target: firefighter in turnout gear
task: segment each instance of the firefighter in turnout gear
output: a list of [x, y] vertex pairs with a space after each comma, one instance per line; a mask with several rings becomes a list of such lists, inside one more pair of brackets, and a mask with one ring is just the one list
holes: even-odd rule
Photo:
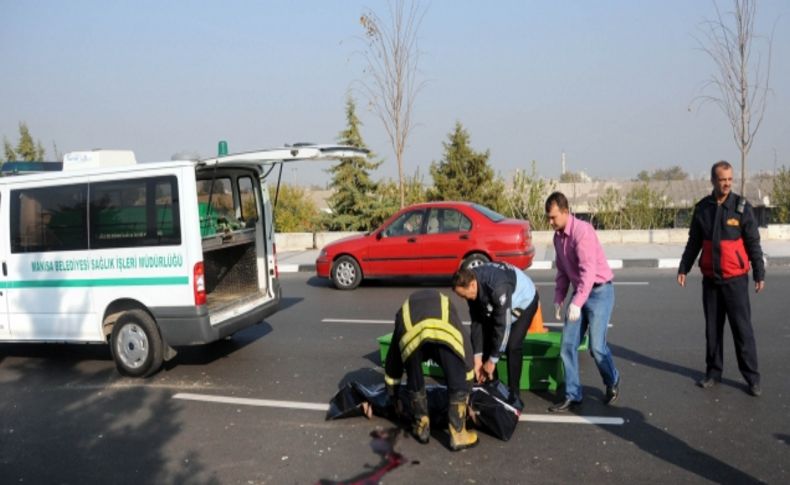
[[431, 359], [442, 368], [446, 381], [450, 402], [448, 414], [451, 449], [455, 451], [476, 445], [478, 438], [475, 431], [466, 429], [467, 401], [474, 375], [471, 346], [468, 331], [463, 325], [457, 311], [446, 295], [434, 290], [423, 290], [411, 294], [396, 314], [393, 338], [385, 362], [385, 379], [387, 390], [394, 402], [403, 372], [407, 373], [407, 385], [413, 417], [412, 433], [420, 443], [428, 443], [430, 435], [430, 426], [427, 397], [421, 363]]

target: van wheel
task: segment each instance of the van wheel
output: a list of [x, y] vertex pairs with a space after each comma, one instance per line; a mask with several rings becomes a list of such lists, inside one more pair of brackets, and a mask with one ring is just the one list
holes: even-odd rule
[[111, 337], [111, 350], [118, 371], [123, 375], [133, 377], [147, 377], [159, 370], [163, 361], [163, 342], [156, 324], [149, 314], [142, 310], [128, 310], [121, 314], [114, 325]]
[[362, 279], [362, 274], [361, 269], [358, 263], [353, 257], [347, 256], [342, 256], [335, 261], [331, 270], [331, 277], [336, 288], [343, 290], [350, 290], [356, 288], [360, 283]]
[[467, 269], [471, 269], [482, 265], [491, 261], [486, 255], [479, 253], [473, 253], [463, 260], [462, 264], [462, 268]]

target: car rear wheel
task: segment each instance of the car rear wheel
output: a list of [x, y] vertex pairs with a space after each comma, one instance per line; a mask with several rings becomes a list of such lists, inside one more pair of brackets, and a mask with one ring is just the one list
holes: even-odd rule
[[362, 274], [361, 269], [358, 263], [353, 257], [347, 256], [342, 256], [335, 261], [331, 270], [331, 278], [336, 288], [343, 290], [350, 290], [356, 288], [360, 283], [362, 279]]
[[479, 253], [474, 253], [465, 258], [462, 264], [462, 268], [471, 269], [482, 265], [490, 262], [490, 258], [483, 254]]

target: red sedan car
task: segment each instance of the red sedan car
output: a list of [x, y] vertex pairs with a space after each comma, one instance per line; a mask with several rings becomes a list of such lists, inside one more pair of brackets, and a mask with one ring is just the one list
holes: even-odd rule
[[481, 205], [463, 202], [433, 202], [414, 205], [401, 210], [383, 223], [381, 227], [367, 234], [352, 236], [329, 244], [322, 249], [316, 261], [317, 277], [331, 278], [336, 288], [347, 290], [356, 288], [364, 278], [376, 278], [398, 276], [450, 276], [461, 266], [472, 267], [490, 261], [505, 261], [525, 270], [531, 265], [534, 255], [529, 221], [509, 219]]

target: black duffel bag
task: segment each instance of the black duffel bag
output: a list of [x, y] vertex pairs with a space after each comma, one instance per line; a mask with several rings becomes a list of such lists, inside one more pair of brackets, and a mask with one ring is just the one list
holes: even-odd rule
[[522, 408], [519, 404], [513, 404], [509, 389], [498, 380], [474, 386], [469, 398], [470, 415], [477, 428], [482, 430], [503, 441], [509, 441], [518, 423]]
[[[330, 420], [361, 416], [365, 415], [363, 409], [363, 403], [369, 404], [374, 415], [394, 420], [398, 418], [395, 412], [395, 405], [388, 395], [384, 383], [371, 386], [366, 386], [355, 381], [351, 381], [338, 391], [330, 402], [326, 420]], [[438, 425], [446, 423], [446, 415], [448, 407], [447, 387], [440, 385], [427, 385], [426, 389], [431, 420]], [[399, 386], [398, 397], [402, 404], [403, 414], [402, 419], [411, 416], [409, 393], [404, 386]]]

